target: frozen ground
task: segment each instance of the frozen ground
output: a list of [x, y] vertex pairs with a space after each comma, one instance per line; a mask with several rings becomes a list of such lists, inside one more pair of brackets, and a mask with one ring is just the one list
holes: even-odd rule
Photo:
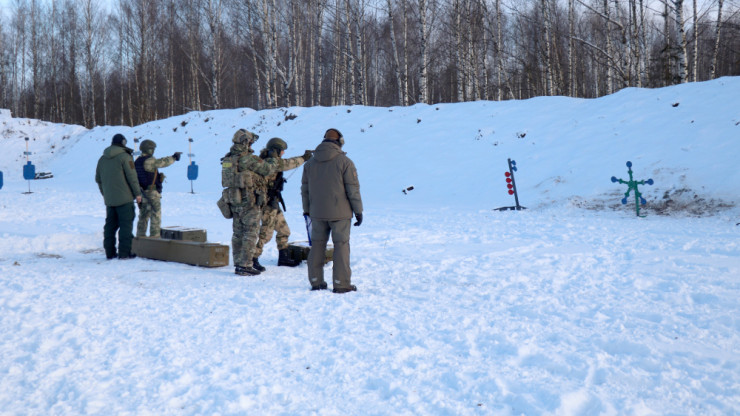
[[[403, 108], [350, 107], [194, 113], [133, 128], [102, 127], [90, 130], [0, 116], [0, 169], [5, 175], [0, 194], [0, 415], [295, 415], [724, 415], [740, 413], [740, 215], [737, 206], [739, 192], [740, 118], [736, 104], [740, 78], [655, 90], [628, 90], [597, 100], [546, 98], [517, 102], [452, 104]], [[114, 132], [158, 141], [157, 156], [185, 150], [191, 136], [200, 173], [191, 195], [183, 161], [165, 170], [164, 224], [207, 228], [209, 240], [229, 244], [232, 226], [217, 213], [219, 160], [235, 127], [259, 130], [258, 148], [274, 135], [289, 141], [288, 157], [314, 147], [326, 127], [339, 127], [348, 139], [345, 148], [357, 164], [366, 208], [365, 222], [352, 230], [353, 281], [360, 291], [344, 295], [309, 291], [305, 268], [276, 268], [277, 251], [271, 242], [262, 259], [269, 271], [255, 278], [237, 277], [231, 266], [212, 269], [148, 260], [106, 261], [102, 249], [103, 204], [93, 180], [95, 162]], [[627, 187], [609, 182], [611, 176], [627, 179], [626, 160], [634, 162], [635, 179], [654, 178], [656, 185], [639, 187], [648, 201], [641, 219], [619, 201]], [[285, 194], [293, 240], [305, 239], [298, 192], [300, 169], [289, 180]], [[492, 210], [514, 202], [505, 192], [506, 158], [516, 159], [523, 212]], [[25, 135], [30, 137], [31, 159], [39, 171], [52, 171], [55, 178], [28, 183], [21, 178]]]

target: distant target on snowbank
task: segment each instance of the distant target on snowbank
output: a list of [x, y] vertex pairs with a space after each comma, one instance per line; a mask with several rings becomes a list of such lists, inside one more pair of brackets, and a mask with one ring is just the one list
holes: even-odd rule
[[638, 185], [653, 185], [654, 183], [653, 179], [643, 180], [638, 181], [633, 179], [632, 162], [627, 160], [626, 165], [628, 168], [629, 181], [619, 179], [612, 175], [610, 182], [629, 185], [627, 191], [624, 195], [624, 197], [621, 201], [622, 204], [626, 205], [631, 191], [634, 191], [636, 216], [641, 217], [645, 217], [639, 214], [640, 209], [640, 205], [646, 205], [646, 200], [642, 197], [642, 193], [638, 189]]
[[508, 164], [509, 170], [504, 173], [507, 189], [507, 194], [515, 196], [515, 206], [502, 207], [495, 209], [500, 211], [511, 210], [518, 210], [527, 209], [519, 204], [518, 191], [517, 193], [516, 183], [514, 179], [514, 173], [518, 170], [516, 166], [516, 161], [508, 158]]
[[189, 147], [188, 155], [189, 157], [189, 164], [187, 168], [187, 178], [191, 183], [191, 193], [194, 193], [193, 188], [193, 181], [198, 178], [198, 165], [191, 159], [196, 155], [192, 151], [192, 147], [193, 139], [188, 137]]
[[141, 152], [138, 148], [139, 139], [138, 137], [134, 137], [133, 139], [134, 143], [134, 151], [132, 155], [135, 159], [136, 158], [141, 155]]
[[26, 157], [26, 163], [23, 167], [23, 175], [24, 179], [28, 181], [28, 192], [24, 192], [24, 194], [28, 194], [32, 193], [30, 187], [30, 181], [35, 179], [36, 175], [35, 169], [35, 165], [32, 164], [29, 157], [32, 154], [29, 150], [29, 138], [27, 137], [25, 138], [26, 146], [26, 151], [23, 153]]

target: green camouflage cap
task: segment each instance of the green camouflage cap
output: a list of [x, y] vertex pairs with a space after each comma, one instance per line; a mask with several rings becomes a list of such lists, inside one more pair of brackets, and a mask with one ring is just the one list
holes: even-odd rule
[[274, 137], [267, 142], [266, 147], [268, 149], [275, 149], [281, 151], [285, 150], [289, 147], [288, 146], [286, 142], [280, 138], [276, 137]]
[[153, 154], [156, 147], [156, 143], [153, 141], [148, 139], [141, 142], [140, 149], [143, 153], [149, 154]]
[[233, 143], [239, 144], [244, 143], [250, 145], [257, 141], [259, 137], [258, 135], [251, 132], [245, 129], [238, 129], [235, 133], [232, 139]]

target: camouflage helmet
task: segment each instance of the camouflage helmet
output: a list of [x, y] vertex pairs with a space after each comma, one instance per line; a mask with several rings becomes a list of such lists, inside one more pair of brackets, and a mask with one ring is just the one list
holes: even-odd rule
[[284, 140], [280, 139], [282, 138], [274, 137], [267, 142], [266, 147], [269, 150], [274, 149], [279, 151], [283, 151], [287, 149], [288, 147], [287, 143]]
[[232, 139], [233, 143], [240, 144], [244, 143], [250, 145], [257, 141], [259, 137], [257, 134], [252, 133], [245, 129], [238, 129], [235, 133]]
[[153, 141], [148, 139], [143, 141], [142, 141], [140, 145], [140, 150], [144, 153], [149, 154], [153, 154], [156, 147], [156, 143]]

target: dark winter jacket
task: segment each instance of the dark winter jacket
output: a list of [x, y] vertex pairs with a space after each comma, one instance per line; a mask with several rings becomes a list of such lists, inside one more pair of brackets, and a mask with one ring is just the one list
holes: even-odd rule
[[331, 221], [351, 219], [353, 214], [361, 214], [363, 209], [357, 172], [354, 164], [334, 141], [324, 140], [316, 149], [312, 158], [305, 163], [303, 173], [301, 190], [304, 212], [308, 213], [312, 219]]
[[159, 173], [156, 167], [153, 172], [146, 170], [145, 165], [146, 160], [153, 157], [152, 155], [143, 155], [139, 157], [134, 162], [139, 184], [142, 189], [147, 190], [153, 185], [157, 192], [162, 193], [162, 177]]
[[141, 191], [131, 154], [132, 150], [128, 148], [116, 145], [112, 145], [105, 149], [97, 164], [95, 179], [104, 198], [105, 205], [113, 207], [131, 203], [136, 197], [141, 195]]

